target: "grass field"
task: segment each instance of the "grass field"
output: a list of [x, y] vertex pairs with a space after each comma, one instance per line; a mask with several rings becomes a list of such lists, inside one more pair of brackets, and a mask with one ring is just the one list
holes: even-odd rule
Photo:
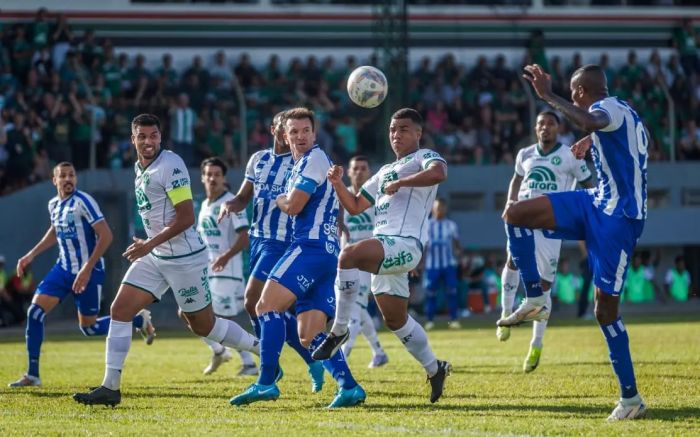
[[147, 348], [136, 335], [124, 370], [122, 404], [115, 409], [77, 405], [70, 397], [74, 392], [99, 383], [103, 373], [104, 339], [47, 336], [42, 355], [42, 387], [18, 390], [4, 387], [25, 370], [25, 350], [22, 338], [0, 338], [0, 432], [1, 436], [49, 434], [82, 435], [194, 435], [319, 435], [340, 434], [367, 435], [385, 434], [492, 435], [698, 435], [700, 428], [700, 321], [688, 318], [669, 321], [628, 317], [627, 322], [640, 390], [650, 408], [646, 419], [632, 422], [606, 424], [605, 419], [614, 406], [618, 392], [602, 334], [592, 322], [551, 327], [547, 332], [541, 366], [531, 375], [522, 375], [520, 368], [529, 343], [530, 327], [516, 328], [509, 342], [500, 344], [491, 325], [474, 325], [459, 331], [436, 330], [428, 335], [438, 356], [452, 362], [454, 368], [442, 400], [431, 406], [424, 374], [393, 335], [382, 331], [381, 339], [390, 356], [390, 363], [381, 369], [366, 369], [370, 350], [361, 338], [350, 359], [351, 368], [368, 393], [367, 403], [357, 408], [329, 411], [323, 408], [331, 401], [335, 385], [328, 375], [323, 392], [311, 395], [305, 365], [286, 347], [281, 358], [286, 374], [280, 385], [283, 394], [278, 401], [233, 408], [227, 400], [245, 388], [254, 379], [232, 377], [239, 366], [235, 359], [207, 378], [200, 373], [210, 357], [203, 342], [182, 332], [160, 332], [155, 344]]

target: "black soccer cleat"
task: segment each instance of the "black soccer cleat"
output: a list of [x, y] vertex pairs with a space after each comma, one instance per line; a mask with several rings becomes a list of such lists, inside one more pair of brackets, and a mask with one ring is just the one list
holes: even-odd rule
[[340, 336], [330, 333], [318, 347], [312, 353], [312, 358], [317, 361], [327, 360], [336, 354], [340, 348], [349, 338], [349, 330], [346, 330], [346, 332]]
[[431, 391], [430, 402], [434, 403], [442, 396], [445, 382], [447, 376], [450, 375], [452, 367], [450, 363], [446, 361], [442, 361], [438, 360], [438, 369], [436, 374], [431, 377], [427, 378], [430, 383], [431, 387]]
[[85, 393], [77, 393], [73, 395], [73, 399], [77, 402], [86, 405], [102, 405], [114, 407], [120, 403], [121, 399], [121, 395], [120, 390], [112, 390], [102, 386], [90, 390], [92, 391]]

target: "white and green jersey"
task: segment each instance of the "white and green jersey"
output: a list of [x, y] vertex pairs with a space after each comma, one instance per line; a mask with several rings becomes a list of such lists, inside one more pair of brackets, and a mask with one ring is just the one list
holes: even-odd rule
[[[136, 177], [135, 182], [135, 192], [138, 210], [148, 238], [155, 236], [174, 220], [175, 216], [174, 205], [192, 198], [189, 173], [181, 157], [171, 151], [162, 149], [151, 163], [143, 169], [137, 161], [135, 166]], [[179, 258], [203, 251], [205, 247], [194, 226], [188, 229], [156, 247], [152, 253], [155, 257], [167, 259]]]
[[375, 207], [375, 224], [373, 235], [377, 236], [386, 235], [413, 238], [425, 245], [427, 238], [427, 220], [437, 193], [438, 186], [418, 187], [402, 187], [393, 195], [389, 195], [384, 192], [384, 187], [387, 183], [416, 174], [428, 168], [431, 163], [437, 161], [446, 164], [444, 160], [437, 152], [427, 149], [419, 149], [414, 152], [390, 164], [385, 165], [363, 185], [361, 192]]
[[[212, 262], [232, 247], [238, 238], [238, 232], [249, 228], [249, 223], [245, 211], [230, 215], [219, 223], [217, 221], [220, 209], [223, 203], [234, 198], [234, 195], [229, 192], [225, 192], [214, 201], [204, 200], [199, 213], [197, 230], [206, 244], [209, 262]], [[229, 261], [221, 272], [213, 272], [210, 268], [209, 273], [209, 278], [219, 277], [243, 280], [243, 266], [242, 251], [229, 260]]]
[[[349, 215], [346, 211], [343, 218], [343, 219], [349, 235], [348, 244], [352, 244], [372, 237], [374, 228], [375, 214], [374, 208], [370, 208], [357, 215]], [[354, 194], [356, 194], [352, 187], [348, 187], [349, 191]]]
[[585, 162], [576, 158], [568, 147], [563, 147], [560, 142], [547, 153], [543, 153], [537, 143], [520, 150], [516, 156], [515, 173], [523, 178], [518, 195], [519, 200], [537, 197], [547, 193], [569, 191], [575, 188], [577, 182], [584, 182], [593, 177]]

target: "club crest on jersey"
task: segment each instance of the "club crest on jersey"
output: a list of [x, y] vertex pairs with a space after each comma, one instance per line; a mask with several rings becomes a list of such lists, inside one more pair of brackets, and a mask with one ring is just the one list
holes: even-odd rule
[[325, 244], [326, 251], [330, 254], [337, 255], [337, 247], [332, 243], [327, 241]]
[[526, 177], [528, 189], [535, 189], [543, 191], [556, 191], [557, 189], [556, 177], [553, 171], [547, 167], [539, 166], [531, 168]]
[[551, 158], [551, 163], [554, 165], [560, 165], [561, 163], [561, 158], [559, 156], [555, 156]]

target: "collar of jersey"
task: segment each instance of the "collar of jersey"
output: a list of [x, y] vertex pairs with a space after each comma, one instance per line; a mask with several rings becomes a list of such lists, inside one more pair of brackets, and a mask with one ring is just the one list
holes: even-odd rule
[[212, 201], [210, 202], [206, 197], [204, 200], [207, 204], [207, 205], [215, 203], [227, 194], [230, 191], [225, 190], [222, 194]]
[[562, 144], [558, 142], [548, 153], [543, 153], [542, 148], [541, 150], [540, 145], [541, 144], [537, 143], [536, 148], [538, 153], [543, 157], [553, 154], [556, 151], [562, 146]]
[[270, 153], [271, 151], [272, 156], [279, 157], [290, 155], [291, 155], [291, 148], [289, 152], [279, 154], [275, 153], [274, 148], [274, 146], [270, 148]]
[[156, 161], [158, 160], [162, 153], [163, 153], [164, 149], [161, 147], [158, 153], [154, 158], [146, 167], [142, 168], [140, 163], [137, 161], [136, 163], [141, 173], [142, 173]]
[[70, 195], [63, 199], [62, 200], [59, 195], [59, 199], [59, 203], [62, 204], [69, 200], [76, 194], [77, 190], [76, 188]]
[[314, 144], [309, 150], [302, 155], [302, 156], [306, 156], [310, 154], [314, 149], [320, 148], [321, 147], [317, 144]]

